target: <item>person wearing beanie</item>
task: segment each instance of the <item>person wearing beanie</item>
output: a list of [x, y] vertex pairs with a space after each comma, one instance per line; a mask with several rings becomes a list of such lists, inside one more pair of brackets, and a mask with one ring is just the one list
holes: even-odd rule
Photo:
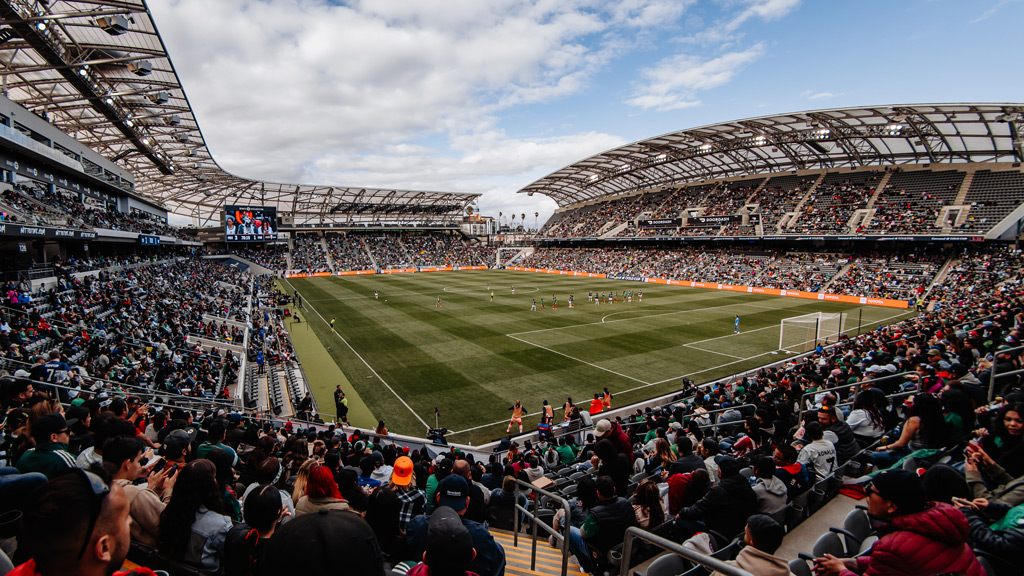
[[965, 515], [949, 504], [926, 501], [924, 485], [917, 474], [909, 470], [897, 469], [879, 473], [866, 488], [869, 516], [884, 523], [878, 528], [879, 539], [867, 554], [855, 558], [841, 559], [829, 554], [815, 560], [815, 573], [819, 576], [852, 576], [856, 574], [926, 576], [950, 573], [963, 574], [967, 576], [984, 576], [984, 571], [967, 542], [969, 527]]

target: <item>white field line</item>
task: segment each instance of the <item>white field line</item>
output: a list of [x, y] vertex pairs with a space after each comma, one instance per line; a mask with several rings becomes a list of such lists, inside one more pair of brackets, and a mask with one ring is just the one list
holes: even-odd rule
[[[351, 345], [345, 338], [341, 336], [339, 332], [334, 331], [334, 333], [371, 372], [413, 415], [416, 419], [422, 423], [425, 428], [431, 428], [411, 407], [376, 371]], [[329, 326], [330, 324], [313, 306], [309, 306], [323, 322]], [[295, 287], [288, 282], [290, 288], [293, 292]], [[287, 282], [287, 280], [282, 279], [282, 282]]]
[[615, 314], [626, 313], [630, 311], [622, 311], [604, 316], [600, 322], [593, 322], [543, 329], [512, 333], [505, 335], [510, 337], [556, 330], [566, 330], [581, 327], [609, 323], [630, 321], [692, 312], [696, 312], [734, 306], [746, 306], [771, 309], [775, 309], [778, 307], [760, 305], [753, 303], [728, 303], [720, 305], [695, 309], [680, 310], [637, 316], [615, 320], [606, 321], [605, 319]]
[[[762, 356], [773, 355], [778, 351], [772, 351], [744, 358], [737, 359], [736, 361], [725, 363], [702, 370], [689, 373], [683, 375], [660, 381], [651, 383], [642, 383], [642, 385], [629, 389], [615, 392], [621, 394], [629, 393], [649, 387], [667, 383], [718, 369], [724, 367], [748, 361]], [[473, 431], [498, 425], [507, 422], [507, 420], [501, 420], [492, 423], [480, 425], [454, 432], [449, 432], [449, 436]], [[589, 364], [562, 353], [556, 352], [518, 338], [513, 334], [506, 335], [512, 337], [518, 340], [584, 363]], [[698, 341], [689, 344], [694, 344], [736, 336], [736, 334], [729, 334], [727, 335]], [[879, 323], [905, 315], [907, 313], [901, 313], [884, 318], [870, 323], [871, 324]], [[779, 328], [775, 325], [755, 329], [746, 331], [746, 333], [769, 329]], [[523, 416], [531, 416], [540, 414], [540, 411], [535, 413], [526, 414]], [[640, 382], [640, 381], [634, 378], [628, 377], [626, 378]], [[596, 367], [613, 373], [615, 372], [598, 367]], [[636, 319], [645, 318], [649, 316], [635, 318]], [[531, 332], [525, 332], [517, 334], [526, 334]], [[550, 329], [545, 329], [539, 331], [552, 330]], [[712, 352], [716, 354], [722, 354], [718, 352]], [[732, 356], [727, 354], [721, 355]], [[708, 352], [712, 351], [704, 350]]]
[[[526, 286], [519, 288], [517, 294], [512, 294], [508, 288], [504, 288], [487, 290], [486, 288], [479, 290], [486, 295], [491, 292], [495, 292], [495, 295], [512, 296], [519, 294], [535, 293], [540, 291], [539, 287], [531, 286]], [[463, 288], [455, 286], [443, 287], [443, 291], [447, 293], [474, 295], [478, 293], [476, 289], [472, 288]]]
[[643, 384], [647, 384], [647, 382], [597, 365], [574, 357], [547, 347], [524, 340], [513, 335], [505, 335], [507, 336], [521, 342], [570, 359], [575, 361], [612, 374]]
[[709, 350], [688, 344], [684, 344], [683, 346], [691, 349], [713, 354], [723, 356], [739, 359], [742, 357], [722, 352], [715, 351], [713, 350]]

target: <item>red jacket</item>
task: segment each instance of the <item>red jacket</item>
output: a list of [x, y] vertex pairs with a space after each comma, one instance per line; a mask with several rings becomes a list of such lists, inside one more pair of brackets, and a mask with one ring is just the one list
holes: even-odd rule
[[[32, 559], [29, 560], [10, 571], [7, 576], [38, 576], [36, 569], [36, 562]], [[138, 567], [133, 570], [119, 571], [114, 573], [114, 576], [157, 576], [152, 570], [142, 567]]]
[[608, 433], [597, 440], [608, 439], [614, 445], [617, 451], [625, 455], [628, 459], [628, 461], [631, 466], [635, 460], [633, 453], [631, 444], [628, 436], [623, 430], [622, 426], [616, 421], [612, 420], [610, 429]]
[[[881, 536], [872, 548], [869, 554], [858, 558], [858, 565], [862, 576], [926, 576], [949, 573], [962, 573], [968, 576], [985, 576], [984, 571], [966, 540], [969, 533], [968, 523], [963, 513], [946, 503], [930, 503], [926, 509], [920, 512], [897, 517], [878, 530]], [[857, 576], [852, 572], [844, 569], [840, 576]]]

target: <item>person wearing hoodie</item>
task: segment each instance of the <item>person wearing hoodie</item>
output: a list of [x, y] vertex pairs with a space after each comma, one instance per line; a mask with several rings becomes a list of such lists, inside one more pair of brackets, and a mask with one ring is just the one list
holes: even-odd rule
[[788, 492], [788, 499], [792, 499], [810, 488], [811, 481], [809, 473], [801, 463], [797, 462], [798, 454], [795, 448], [788, 444], [780, 444], [774, 449], [773, 460], [776, 465], [775, 475], [786, 485]]
[[816, 576], [851, 576], [858, 574], [869, 576], [909, 575], [920, 576], [954, 573], [970, 576], [984, 576], [984, 571], [967, 541], [969, 526], [964, 514], [949, 504], [926, 501], [924, 485], [915, 472], [896, 468], [879, 473], [866, 488], [868, 512], [871, 517], [884, 523], [878, 528], [879, 540], [873, 545], [869, 553], [853, 558], [841, 559], [829, 554], [814, 560]]
[[[772, 554], [780, 547], [785, 535], [785, 528], [768, 516], [761, 514], [755, 514], [748, 519], [744, 532], [744, 541], [746, 545], [739, 553], [735, 560], [725, 561], [727, 565], [735, 566], [757, 576], [792, 576], [789, 570], [787, 561]], [[721, 573], [716, 571], [710, 576], [725, 576]]]
[[628, 462], [632, 464], [636, 459], [632, 449], [632, 445], [627, 435], [618, 421], [611, 421], [607, 419], [600, 419], [595, 426], [594, 434], [596, 441], [609, 440], [613, 445], [617, 451], [625, 456]]
[[391, 475], [393, 471], [393, 467], [386, 464], [384, 456], [380, 451], [375, 451], [371, 453], [374, 463], [374, 469], [371, 473], [370, 478], [377, 481], [382, 485], [386, 485], [390, 480]]
[[753, 466], [754, 475], [751, 479], [751, 486], [757, 498], [757, 512], [762, 514], [773, 515], [784, 509], [787, 504], [788, 491], [785, 483], [775, 475], [776, 467], [772, 457], [762, 456], [756, 459]]

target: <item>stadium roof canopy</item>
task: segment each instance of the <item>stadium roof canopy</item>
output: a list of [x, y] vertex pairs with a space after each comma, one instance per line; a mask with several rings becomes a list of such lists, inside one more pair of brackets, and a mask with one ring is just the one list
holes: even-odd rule
[[524, 187], [519, 193], [548, 195], [563, 207], [640, 191], [715, 179], [788, 172], [797, 170], [928, 163], [1019, 162], [1024, 154], [1024, 104], [962, 103], [871, 106], [810, 111], [753, 118], [683, 130], [625, 145], [574, 163]]
[[270, 183], [239, 177], [222, 170], [211, 156], [175, 70], [147, 6], [145, 0], [0, 0], [0, 86], [7, 97], [50, 121], [56, 127], [136, 174], [136, 191], [161, 203], [170, 211], [203, 220], [217, 219], [224, 204], [256, 204], [277, 206], [280, 212], [295, 212], [295, 225], [343, 217], [362, 223], [384, 217], [393, 222], [451, 221], [480, 194]]

